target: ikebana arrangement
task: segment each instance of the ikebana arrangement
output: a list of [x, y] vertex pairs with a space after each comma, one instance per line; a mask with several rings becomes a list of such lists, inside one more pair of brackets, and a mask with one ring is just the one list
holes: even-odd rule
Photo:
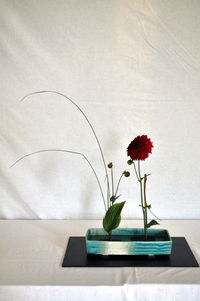
[[[157, 218], [152, 212], [150, 203], [148, 205], [146, 194], [146, 186], [148, 174], [141, 175], [141, 171], [140, 162], [146, 159], [152, 151], [153, 145], [151, 141], [146, 135], [138, 136], [130, 143], [127, 149], [127, 155], [130, 157], [127, 163], [133, 166], [137, 181], [139, 182], [140, 190], [140, 205], [142, 210], [144, 227], [142, 228], [118, 228], [120, 224], [122, 210], [126, 202], [125, 201], [117, 202], [120, 196], [118, 193], [122, 177], [130, 177], [130, 171], [124, 170], [120, 176], [116, 186], [114, 186], [113, 163], [106, 164], [105, 158], [102, 149], [100, 142], [94, 129], [86, 114], [83, 111], [74, 101], [67, 96], [57, 91], [51, 91], [40, 91], [31, 93], [23, 97], [21, 101], [23, 101], [34, 95], [38, 94], [51, 93], [59, 95], [75, 106], [85, 119], [91, 130], [97, 143], [101, 155], [106, 181], [106, 190], [105, 192], [95, 169], [85, 154], [67, 149], [50, 149], [38, 150], [23, 156], [16, 161], [11, 167], [15, 165], [25, 158], [34, 155], [45, 152], [62, 152], [80, 156], [86, 160], [94, 175], [104, 204], [105, 212], [102, 223], [102, 228], [94, 228], [88, 229], [85, 237], [87, 253], [90, 254], [113, 255], [143, 255], [166, 254], [171, 254], [172, 241], [167, 230], [159, 229], [150, 229], [151, 226], [158, 225]], [[148, 211], [150, 211], [156, 218], [148, 222]]]
[[86, 238], [87, 252], [90, 254], [115, 255], [168, 255], [171, 253], [172, 245], [172, 241], [167, 230], [163, 229], [150, 229], [150, 227], [160, 224], [154, 219], [148, 222], [148, 210], [158, 219], [151, 210], [151, 205], [147, 201], [146, 190], [147, 178], [150, 174], [141, 175], [141, 166], [140, 162], [148, 158], [149, 154], [152, 152], [153, 144], [146, 134], [141, 136], [138, 136], [132, 140], [127, 149], [127, 155], [131, 158], [127, 161], [128, 165], [133, 165], [135, 174], [140, 187], [140, 207], [142, 208], [144, 228], [119, 228], [113, 231], [113, 237], [111, 242], [107, 241], [102, 229], [89, 229]]

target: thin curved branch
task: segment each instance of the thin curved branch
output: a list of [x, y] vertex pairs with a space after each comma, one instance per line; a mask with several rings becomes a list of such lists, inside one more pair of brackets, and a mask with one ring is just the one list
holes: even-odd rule
[[107, 180], [108, 191], [109, 197], [110, 195], [110, 187], [108, 174], [107, 167], [105, 161], [105, 160], [101, 146], [99, 140], [93, 127], [91, 123], [86, 115], [80, 107], [71, 99], [67, 96], [62, 93], [56, 91], [50, 90], [44, 90], [42, 91], [38, 91], [30, 93], [26, 95], [20, 100], [21, 102], [23, 101], [30, 96], [37, 94], [51, 93], [59, 95], [63, 97], [72, 103], [81, 113], [84, 117], [91, 129], [94, 135], [100, 151], [104, 167]]
[[154, 217], [158, 220], [162, 221], [163, 220], [159, 218], [159, 217], [154, 214], [150, 208], [148, 208], [148, 209]]
[[107, 210], [106, 206], [105, 199], [103, 192], [103, 190], [100, 183], [99, 179], [95, 170], [90, 162], [85, 155], [79, 152], [72, 151], [63, 149], [47, 149], [45, 150], [41, 150], [30, 153], [23, 156], [13, 163], [10, 167], [11, 168], [15, 166], [17, 164], [23, 159], [33, 155], [45, 152], [62, 152], [69, 153], [82, 156], [87, 162], [91, 168], [94, 174], [98, 184], [103, 200], [104, 204], [105, 210]]

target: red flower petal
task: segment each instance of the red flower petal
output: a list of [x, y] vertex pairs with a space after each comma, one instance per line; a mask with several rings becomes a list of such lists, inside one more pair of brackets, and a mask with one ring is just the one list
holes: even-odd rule
[[151, 141], [147, 136], [148, 135], [143, 135], [141, 136], [137, 136], [129, 145], [127, 149], [127, 155], [133, 160], [144, 160], [148, 157], [151, 152], [153, 145]]

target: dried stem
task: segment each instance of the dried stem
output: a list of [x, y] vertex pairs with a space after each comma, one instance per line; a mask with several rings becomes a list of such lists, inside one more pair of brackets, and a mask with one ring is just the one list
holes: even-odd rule
[[67, 96], [62, 93], [56, 91], [50, 90], [46, 90], [42, 91], [38, 91], [31, 93], [27, 94], [20, 100], [23, 101], [30, 96], [34, 95], [39, 94], [51, 93], [59, 95], [63, 97], [67, 100], [71, 102], [81, 113], [87, 122], [93, 133], [99, 148], [101, 155], [105, 171], [107, 182], [107, 187], [108, 191], [107, 193], [109, 200], [110, 198], [110, 187], [108, 174], [106, 165], [104, 156], [101, 145], [100, 144], [99, 140], [95, 131], [92, 125], [87, 116], [79, 106], [71, 99]]
[[45, 152], [61, 152], [73, 154], [81, 156], [85, 159], [91, 168], [94, 174], [98, 184], [103, 200], [104, 204], [105, 210], [107, 210], [106, 205], [105, 198], [103, 193], [103, 189], [102, 188], [98, 177], [96, 172], [91, 163], [84, 154], [81, 153], [63, 149], [44, 149], [46, 150], [41, 150], [37, 151], [27, 154], [20, 158], [11, 165], [10, 168], [11, 168], [21, 161], [22, 160], [27, 157], [37, 154]]

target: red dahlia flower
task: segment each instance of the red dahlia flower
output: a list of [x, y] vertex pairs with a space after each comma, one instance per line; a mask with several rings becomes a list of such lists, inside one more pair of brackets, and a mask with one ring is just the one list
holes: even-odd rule
[[127, 155], [133, 160], [144, 160], [148, 157], [151, 152], [153, 145], [151, 141], [147, 136], [148, 135], [143, 135], [141, 136], [137, 136], [129, 145], [127, 149]]

